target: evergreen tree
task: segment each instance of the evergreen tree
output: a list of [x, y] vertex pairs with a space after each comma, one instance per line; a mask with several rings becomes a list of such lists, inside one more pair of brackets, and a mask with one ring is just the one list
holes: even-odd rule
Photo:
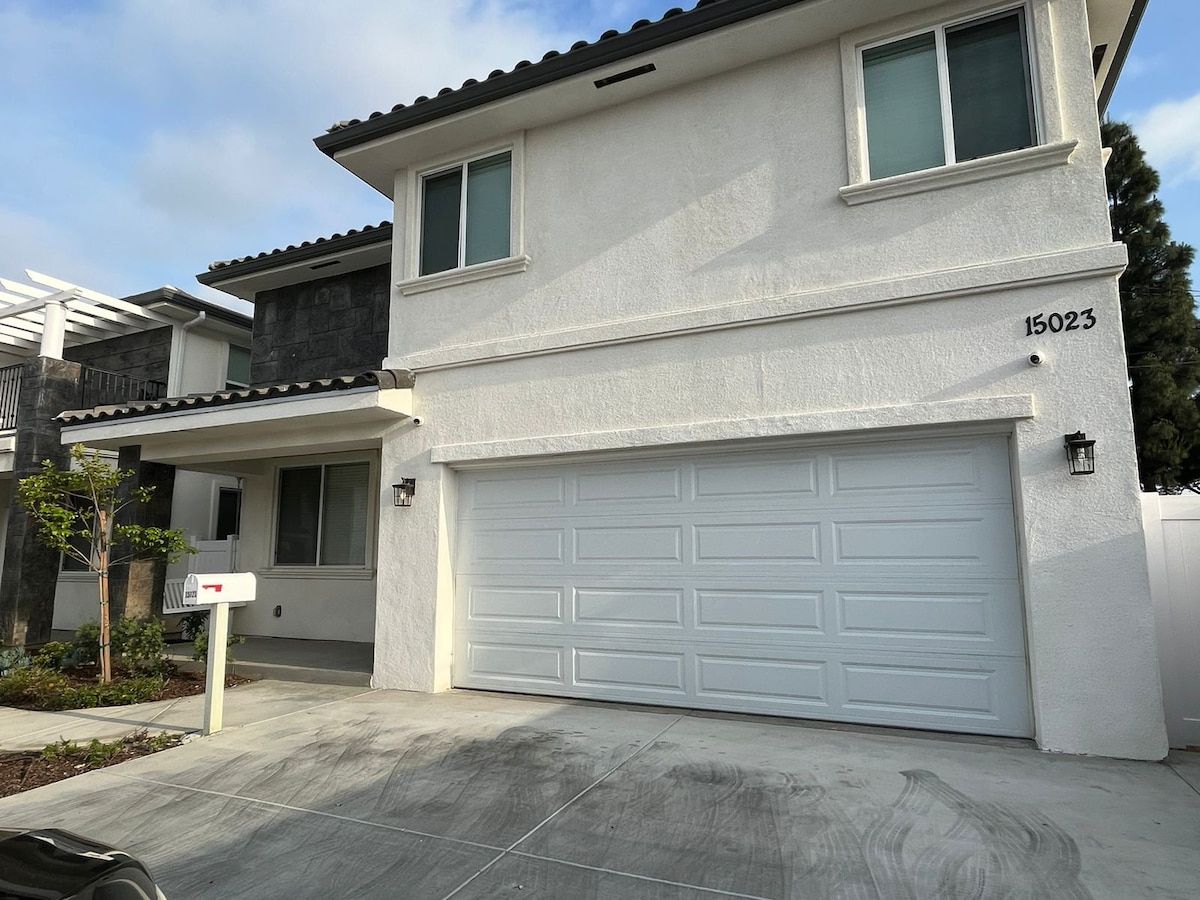
[[1102, 141], [1113, 150], [1106, 173], [1114, 239], [1127, 244], [1130, 262], [1119, 282], [1140, 480], [1143, 490], [1173, 492], [1200, 483], [1200, 324], [1196, 316], [1189, 272], [1195, 253], [1193, 247], [1171, 241], [1162, 203], [1155, 196], [1160, 184], [1158, 173], [1149, 165], [1130, 127], [1123, 123], [1107, 122], [1102, 125]]

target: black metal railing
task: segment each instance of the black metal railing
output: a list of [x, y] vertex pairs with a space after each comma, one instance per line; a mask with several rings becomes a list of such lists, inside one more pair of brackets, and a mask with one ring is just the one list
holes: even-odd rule
[[151, 401], [164, 398], [167, 393], [166, 383], [83, 366], [80, 378], [80, 408], [86, 409], [99, 406], [116, 405], [141, 401]]
[[0, 368], [0, 430], [16, 429], [20, 392], [22, 380], [23, 364], [18, 364]]

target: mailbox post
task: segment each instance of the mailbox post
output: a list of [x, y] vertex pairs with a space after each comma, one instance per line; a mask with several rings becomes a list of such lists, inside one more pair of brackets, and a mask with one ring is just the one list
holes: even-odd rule
[[225, 672], [229, 631], [229, 610], [232, 603], [240, 605], [255, 600], [256, 580], [252, 573], [215, 573], [202, 575], [190, 574], [185, 578], [183, 606], [210, 606], [205, 710], [203, 734], [208, 736], [222, 729]]

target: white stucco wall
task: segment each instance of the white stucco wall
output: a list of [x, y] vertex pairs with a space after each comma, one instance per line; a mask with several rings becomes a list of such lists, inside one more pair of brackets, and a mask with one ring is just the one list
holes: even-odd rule
[[[179, 381], [172, 392], [173, 396], [196, 392], [224, 390], [226, 382], [229, 337], [223, 334], [214, 333], [202, 327], [196, 327], [186, 332], [183, 337], [176, 339], [176, 357], [173, 361], [179, 372]], [[243, 346], [249, 346], [250, 337], [247, 335], [238, 342]], [[177, 332], [183, 332], [177, 325]]]
[[[1068, 164], [850, 207], [837, 194], [848, 182], [841, 48], [835, 40], [680, 89], [524, 134], [524, 251], [532, 258], [527, 272], [424, 293], [394, 295], [389, 365], [417, 369], [416, 410], [426, 424], [399, 426], [384, 441], [381, 483], [416, 475], [419, 489], [413, 508], [381, 517], [375, 684], [433, 691], [450, 686], [455, 470], [434, 460], [532, 456], [755, 436], [833, 436], [877, 427], [882, 438], [928, 423], [968, 428], [996, 418], [1013, 436], [1015, 496], [1037, 741], [1047, 750], [1154, 759], [1166, 750], [1141, 524], [1116, 283], [1124, 248], [1111, 246], [1083, 0], [1033, 2], [1043, 112], [1056, 139], [1079, 142]], [[1026, 337], [1026, 316], [1091, 308], [1098, 322], [1093, 329]], [[1062, 435], [1078, 430], [1097, 440], [1098, 473], [1086, 479], [1067, 475]], [[396, 175], [395, 281], [408, 276], [404, 224], [411, 213], [407, 171]], [[980, 2], [945, 6], [945, 15], [984, 8]], [[1027, 362], [1035, 350], [1047, 360], [1037, 368]]]

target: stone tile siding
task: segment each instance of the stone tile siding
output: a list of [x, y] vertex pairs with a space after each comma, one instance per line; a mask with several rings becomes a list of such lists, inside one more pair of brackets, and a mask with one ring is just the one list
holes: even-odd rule
[[387, 352], [389, 315], [389, 266], [385, 265], [262, 292], [255, 299], [251, 376], [252, 385], [285, 383], [361, 373], [379, 368]]

